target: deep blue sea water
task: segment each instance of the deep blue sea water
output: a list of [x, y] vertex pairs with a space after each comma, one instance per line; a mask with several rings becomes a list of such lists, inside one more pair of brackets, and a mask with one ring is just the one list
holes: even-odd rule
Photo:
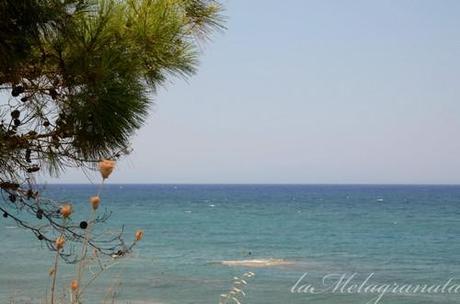
[[[220, 294], [230, 288], [232, 277], [251, 270], [257, 274], [245, 289], [247, 295], [243, 303], [262, 304], [341, 303], [366, 304], [378, 294], [366, 293], [344, 293], [328, 291], [320, 294], [292, 293], [291, 288], [303, 273], [307, 274], [302, 284], [310, 284], [320, 290], [323, 277], [329, 275], [330, 283], [340, 275], [356, 275], [349, 285], [362, 282], [370, 274], [374, 274], [368, 284], [441, 284], [452, 278], [452, 283], [460, 284], [460, 186], [414, 186], [252, 185], [107, 185], [102, 192], [102, 206], [110, 209], [114, 214], [105, 228], [115, 229], [124, 224], [127, 238], [131, 238], [137, 228], [145, 230], [145, 237], [132, 255], [106, 273], [92, 288], [87, 303], [100, 303], [96, 300], [116, 279], [121, 281], [118, 303], [133, 303], [196, 304], [217, 303]], [[13, 296], [19, 299], [43, 297], [49, 285], [48, 270], [52, 264], [52, 254], [40, 246], [40, 242], [29, 233], [15, 228], [10, 219], [0, 220], [0, 303], [6, 303]], [[47, 196], [72, 201], [75, 206], [75, 219], [86, 217], [88, 196], [96, 191], [93, 185], [48, 185], [45, 192]], [[386, 294], [378, 303], [460, 303], [460, 287], [457, 294], [421, 293], [406, 295]], [[221, 261], [234, 261], [270, 258], [282, 259], [292, 264], [259, 268], [222, 265]], [[60, 274], [67, 283], [72, 277], [73, 266], [65, 266]]]

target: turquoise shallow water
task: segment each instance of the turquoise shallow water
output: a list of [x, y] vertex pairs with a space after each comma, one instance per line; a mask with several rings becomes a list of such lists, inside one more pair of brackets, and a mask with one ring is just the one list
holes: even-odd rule
[[[119, 303], [163, 303], [168, 304], [201, 303], [217, 303], [219, 295], [230, 287], [232, 277], [249, 270], [257, 274], [246, 288], [247, 296], [244, 303], [263, 304], [294, 303], [367, 303], [377, 295], [366, 293], [343, 293], [330, 291], [320, 294], [291, 293], [290, 289], [302, 274], [308, 273], [302, 284], [311, 284], [320, 288], [324, 275], [356, 275], [354, 282], [361, 283], [369, 274], [374, 273], [370, 283], [387, 284], [441, 284], [452, 278], [452, 282], [460, 285], [460, 186], [278, 186], [248, 185], [244, 186], [194, 185], [109, 185], [102, 190], [103, 204], [114, 212], [108, 227], [118, 227], [125, 223], [126, 234], [132, 235], [137, 228], [145, 230], [145, 237], [134, 254], [107, 272], [93, 288], [87, 303], [97, 303], [95, 299], [115, 280], [122, 280]], [[2, 219], [0, 226], [0, 303], [8, 303], [8, 299], [15, 294], [17, 298], [42, 297], [48, 285], [47, 273], [52, 263], [52, 255], [30, 234], [14, 227], [12, 221]], [[87, 198], [96, 188], [89, 185], [46, 186], [46, 195], [74, 202], [77, 211], [87, 208]], [[460, 294], [418, 294], [408, 295], [386, 294], [379, 303], [460, 303]], [[269, 259], [283, 259], [293, 264], [281, 266], [262, 268], [227, 266], [220, 263], [225, 260]], [[73, 267], [67, 265], [60, 274], [68, 280]], [[83, 217], [86, 212], [77, 212], [74, 217]]]

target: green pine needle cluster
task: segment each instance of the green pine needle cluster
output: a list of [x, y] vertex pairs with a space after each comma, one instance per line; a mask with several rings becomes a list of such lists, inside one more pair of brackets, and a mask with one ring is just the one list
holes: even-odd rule
[[222, 7], [218, 2], [209, 0], [0, 0], [0, 85], [12, 96], [0, 102], [0, 173], [0, 182], [11, 182], [11, 170], [18, 172], [34, 171], [38, 168], [47, 167], [55, 171], [70, 164], [90, 162], [105, 157], [111, 157], [127, 146], [133, 132], [141, 127], [148, 113], [152, 95], [158, 87], [173, 76], [188, 77], [196, 71], [198, 61], [200, 41], [208, 39], [213, 31], [222, 29]]

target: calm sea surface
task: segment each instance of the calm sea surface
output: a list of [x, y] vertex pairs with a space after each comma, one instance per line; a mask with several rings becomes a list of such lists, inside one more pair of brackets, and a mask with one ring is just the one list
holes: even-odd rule
[[[118, 303], [206, 304], [218, 302], [219, 295], [231, 287], [232, 277], [251, 270], [257, 274], [245, 289], [247, 295], [243, 303], [261, 304], [342, 303], [365, 304], [379, 294], [344, 292], [328, 290], [321, 293], [292, 293], [291, 288], [302, 275], [307, 273], [300, 285], [310, 284], [321, 291], [323, 277], [329, 275], [325, 283], [331, 285], [339, 276], [356, 274], [348, 286], [361, 283], [371, 274], [368, 284], [443, 284], [453, 277], [452, 284], [460, 284], [460, 186], [370, 186], [224, 185], [107, 185], [102, 192], [102, 205], [114, 213], [105, 228], [114, 230], [125, 224], [126, 238], [131, 238], [138, 227], [145, 231], [145, 237], [132, 255], [109, 270], [89, 291], [91, 296], [85, 303], [98, 303], [97, 299], [115, 282], [121, 282]], [[28, 232], [16, 228], [11, 220], [0, 218], [0, 303], [7, 303], [12, 296], [22, 300], [43, 297], [49, 285], [48, 271], [51, 266], [53, 255]], [[83, 219], [87, 213], [87, 197], [95, 192], [95, 186], [85, 185], [46, 185], [46, 196], [72, 201], [75, 206], [74, 220]], [[442, 293], [401, 295], [385, 294], [379, 303], [460, 303], [460, 287], [457, 294]], [[272, 258], [292, 262], [288, 265], [259, 268], [223, 265], [221, 261], [235, 261]], [[60, 274], [66, 283], [71, 279], [74, 266], [65, 266]]]

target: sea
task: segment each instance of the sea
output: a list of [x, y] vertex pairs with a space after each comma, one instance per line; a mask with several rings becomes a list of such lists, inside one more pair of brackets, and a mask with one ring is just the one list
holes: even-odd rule
[[[122, 228], [128, 244], [134, 237], [136, 230], [143, 229], [144, 236], [131, 253], [124, 257], [105, 261], [110, 267], [87, 288], [81, 303], [181, 304], [218, 304], [221, 294], [230, 295], [227, 303], [276, 304], [288, 303], [297, 304], [356, 304], [379, 303], [406, 304], [460, 303], [460, 186], [438, 185], [149, 185], [132, 185], [106, 184], [101, 192], [101, 205], [98, 212], [111, 211], [111, 217], [96, 230], [117, 234]], [[54, 262], [54, 255], [31, 232], [18, 228], [10, 217], [0, 217], [0, 303], [43, 303], [49, 292], [50, 283], [49, 270]], [[88, 198], [97, 191], [97, 185], [42, 185], [42, 196], [74, 204], [72, 220], [76, 222], [86, 219], [89, 213]], [[68, 299], [70, 281], [75, 277], [75, 265], [60, 264], [57, 287], [61, 298]], [[98, 269], [93, 265], [85, 279]], [[244, 279], [244, 283], [234, 284], [235, 278]], [[244, 273], [255, 273], [249, 279]]]

